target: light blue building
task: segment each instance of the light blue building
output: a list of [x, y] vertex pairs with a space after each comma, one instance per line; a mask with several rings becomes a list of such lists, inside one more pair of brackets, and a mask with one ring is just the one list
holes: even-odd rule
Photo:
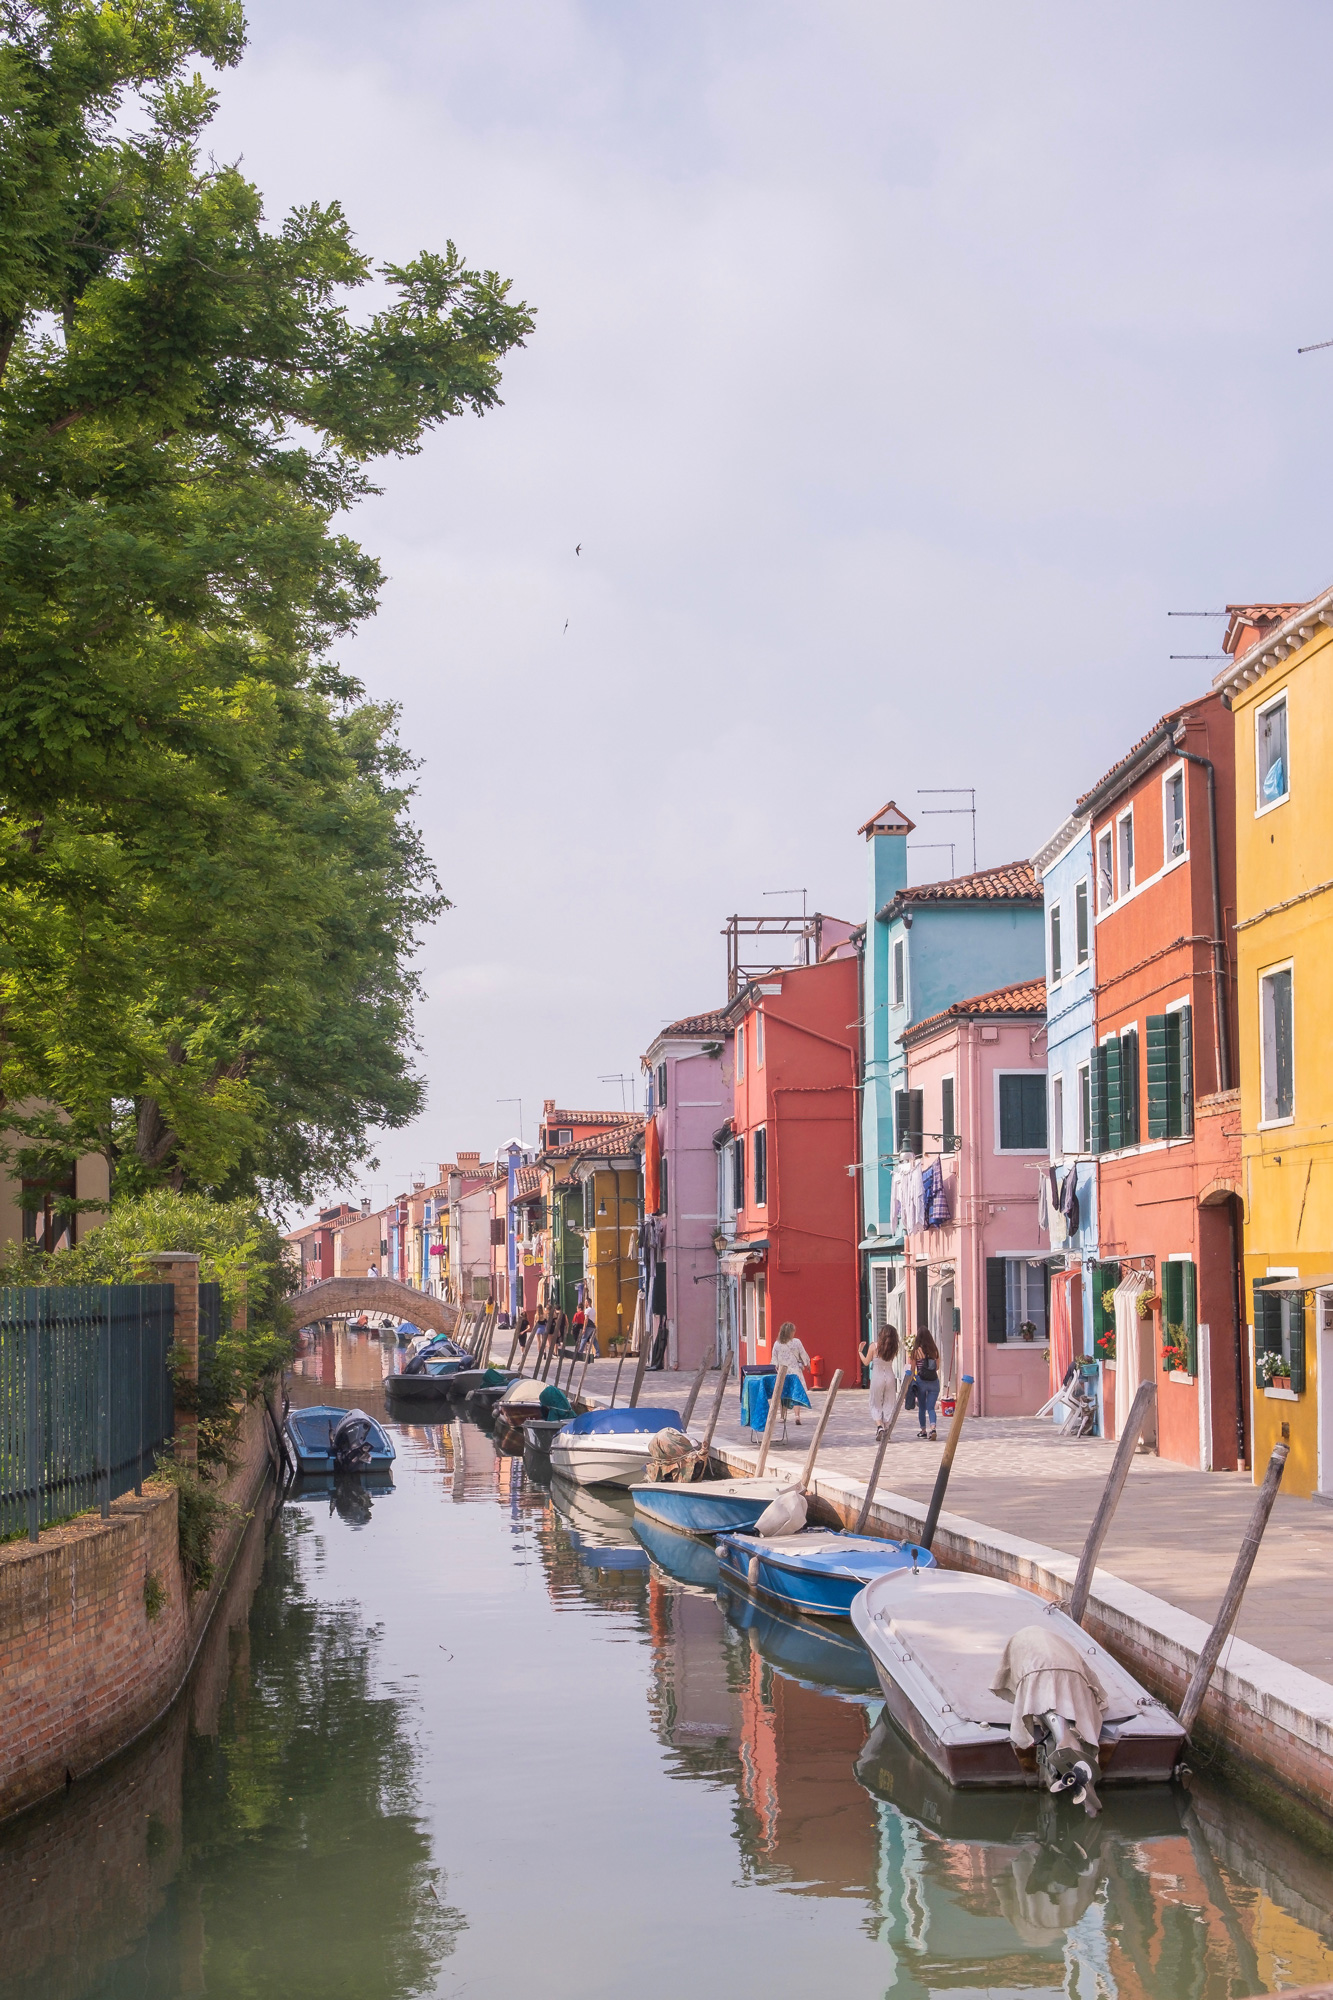
[[1096, 944], [1093, 895], [1093, 860], [1091, 830], [1088, 816], [1071, 816], [1034, 856], [1033, 867], [1043, 891], [1046, 944], [1048, 1108], [1051, 1162], [1062, 1185], [1070, 1167], [1075, 1170], [1079, 1212], [1079, 1229], [1062, 1239], [1058, 1223], [1051, 1235], [1052, 1251], [1063, 1249], [1066, 1269], [1077, 1268], [1082, 1276], [1083, 1352], [1093, 1356], [1098, 1238], [1096, 1161], [1091, 1150], [1091, 1067], [1095, 1041]]
[[868, 1329], [873, 1332], [886, 1318], [906, 1327], [909, 1318], [889, 1301], [902, 1282], [902, 1242], [889, 1228], [892, 1171], [901, 1150], [930, 1154], [954, 1149], [956, 1133], [913, 1130], [913, 1102], [906, 1090], [906, 1057], [901, 1038], [907, 1028], [968, 997], [1041, 976], [1045, 962], [1042, 891], [1029, 861], [1020, 861], [926, 885], [907, 887], [907, 841], [915, 825], [891, 802], [860, 829], [868, 848], [868, 907], [863, 950], [863, 1090], [862, 1139], [864, 1298]]

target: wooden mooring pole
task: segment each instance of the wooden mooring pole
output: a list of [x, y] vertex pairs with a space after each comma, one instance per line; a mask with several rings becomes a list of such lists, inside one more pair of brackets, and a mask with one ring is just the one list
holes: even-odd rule
[[782, 1393], [788, 1371], [784, 1363], [777, 1370], [775, 1384], [753, 1477], [758, 1478], [762, 1477], [767, 1462], [774, 1429], [782, 1399]]
[[909, 1369], [901, 1381], [894, 1407], [879, 1442], [862, 1506], [853, 1532], [863, 1534], [866, 1529], [885, 1457], [898, 1418], [903, 1408], [907, 1391], [913, 1378]]
[[929, 1551], [932, 1545], [964, 1419], [973, 1387], [973, 1378], [965, 1374], [961, 1379], [960, 1390], [921, 1538], [920, 1546]]
[[709, 1364], [706, 1359], [696, 1373], [682, 1416], [681, 1429], [687, 1433], [689, 1425]]
[[1067, 1613], [1075, 1623], [1082, 1624], [1097, 1560], [1126, 1479], [1142, 1429], [1155, 1400], [1156, 1390], [1153, 1381], [1145, 1381], [1139, 1387], [1129, 1411], [1123, 1433], [1118, 1443], [1104, 1491], [1085, 1542]]
[[843, 1377], [843, 1372], [839, 1367], [832, 1378], [825, 1405], [817, 1423], [799, 1485], [799, 1490], [807, 1494], [813, 1475], [817, 1454], [823, 1439]]
[[1180, 1724], [1189, 1734], [1202, 1706], [1223, 1645], [1232, 1628], [1269, 1518], [1276, 1500], [1289, 1449], [1286, 1443], [1278, 1443], [1274, 1449], [1217, 1618], [1196, 1663], [1179, 1715]]
[[699, 1476], [706, 1477], [712, 1441], [719, 1418], [726, 1388], [732, 1370], [733, 1358], [729, 1351], [721, 1370], [718, 1386], [705, 1432], [696, 1460], [696, 1466], [701, 1469]]

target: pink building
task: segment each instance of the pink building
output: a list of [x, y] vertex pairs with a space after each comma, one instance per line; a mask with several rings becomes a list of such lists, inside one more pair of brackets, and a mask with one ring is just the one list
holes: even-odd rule
[[665, 1313], [668, 1332], [665, 1367], [693, 1371], [717, 1354], [719, 1342], [718, 1262], [713, 1238], [719, 1226], [718, 1135], [732, 1113], [731, 1023], [724, 1009], [680, 1019], [660, 1031], [641, 1061], [649, 1079], [648, 1108], [655, 1131], [659, 1163], [654, 1181], [650, 1166], [646, 1196], [653, 1272], [649, 1279], [651, 1311]]
[[[910, 1027], [902, 1037], [907, 1059], [907, 1103], [903, 1107], [911, 1156], [895, 1174], [894, 1199], [908, 1204], [905, 1233], [908, 1268], [908, 1344], [919, 1326], [928, 1325], [939, 1344], [946, 1387], [966, 1373], [974, 1377], [973, 1411], [986, 1416], [1034, 1415], [1051, 1394], [1049, 1348], [1049, 1235], [1038, 1223], [1039, 1181], [1048, 1164], [1046, 1112], [1045, 980], [1032, 980], [960, 1001]], [[927, 1195], [942, 1180], [942, 1195], [923, 1218], [920, 1195], [908, 1180], [914, 1169], [927, 1181]]]

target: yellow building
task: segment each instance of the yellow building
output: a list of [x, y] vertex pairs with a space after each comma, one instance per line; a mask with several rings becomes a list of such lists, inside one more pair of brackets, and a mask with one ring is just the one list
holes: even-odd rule
[[1281, 1437], [1292, 1447], [1282, 1490], [1300, 1496], [1333, 1492], [1333, 600], [1332, 589], [1305, 607], [1252, 607], [1233, 612], [1227, 645], [1235, 660], [1214, 683], [1231, 697], [1236, 729], [1237, 956], [1245, 1232], [1246, 1317], [1249, 1321], [1255, 1477], [1261, 1479], [1272, 1447]]
[[604, 1140], [604, 1150], [582, 1156], [573, 1171], [583, 1190], [584, 1271], [585, 1299], [591, 1303], [602, 1353], [608, 1352], [612, 1341], [632, 1335], [639, 1292], [639, 1230], [642, 1212], [641, 1129], [626, 1128]]

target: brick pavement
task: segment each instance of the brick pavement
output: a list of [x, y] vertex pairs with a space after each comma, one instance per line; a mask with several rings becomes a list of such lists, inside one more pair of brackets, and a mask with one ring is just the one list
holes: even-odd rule
[[[1248, 1474], [1199, 1473], [1144, 1454], [1134, 1463], [1101, 1556], [1099, 1567], [1210, 1623], [1222, 1597], [1257, 1491]], [[1105, 1483], [1115, 1445], [1100, 1439], [1061, 1440], [1052, 1424], [1031, 1419], [968, 1419], [952, 1472], [947, 1510], [1077, 1557]], [[1321, 1502], [1279, 1497], [1235, 1627], [1239, 1637], [1325, 1681], [1333, 1684], [1333, 1508]], [[821, 1469], [864, 1479], [875, 1451], [866, 1391], [840, 1393], [819, 1460]], [[930, 1497], [943, 1443], [918, 1443], [911, 1414], [904, 1413], [886, 1458], [880, 1489], [923, 1502]], [[681, 1406], [688, 1391], [688, 1377], [648, 1374], [640, 1401]], [[739, 1396], [734, 1381], [729, 1385], [717, 1434], [719, 1442], [746, 1446], [754, 1440], [739, 1424]], [[774, 1462], [799, 1463], [809, 1445], [811, 1413], [772, 1449]], [[589, 1369], [586, 1390], [609, 1397], [617, 1363], [607, 1359]], [[717, 1382], [707, 1378], [691, 1428], [697, 1432], [706, 1418]], [[618, 1401], [629, 1400], [634, 1363], [626, 1361]], [[825, 1396], [811, 1394], [816, 1418]]]

